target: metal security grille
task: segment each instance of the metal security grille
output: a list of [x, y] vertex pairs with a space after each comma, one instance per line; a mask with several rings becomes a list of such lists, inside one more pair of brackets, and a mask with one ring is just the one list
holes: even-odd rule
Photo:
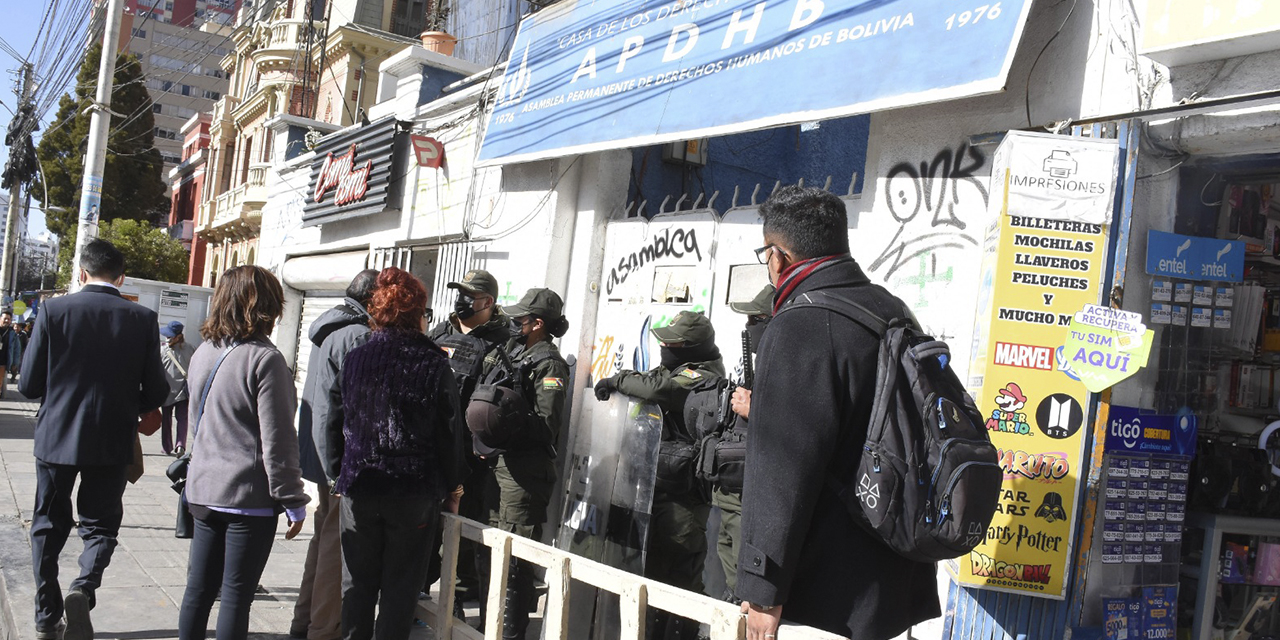
[[472, 261], [476, 253], [482, 251], [485, 245], [466, 241], [440, 245], [432, 291], [431, 305], [438, 319], [444, 319], [452, 309], [456, 292], [446, 286], [450, 282], [460, 281], [467, 271], [474, 268], [485, 268], [484, 264], [476, 264]]
[[337, 305], [341, 300], [341, 292], [325, 291], [323, 292], [307, 292], [304, 298], [299, 327], [296, 354], [294, 366], [295, 376], [295, 385], [300, 398], [305, 383], [309, 359], [313, 345], [309, 337], [310, 328], [313, 322], [325, 312]]

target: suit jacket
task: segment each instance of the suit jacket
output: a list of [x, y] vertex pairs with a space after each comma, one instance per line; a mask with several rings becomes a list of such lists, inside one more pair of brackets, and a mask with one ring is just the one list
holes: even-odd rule
[[42, 303], [21, 369], [19, 389], [27, 398], [43, 398], [35, 430], [35, 456], [46, 463], [66, 465], [125, 465], [131, 463], [139, 415], [160, 407], [170, 390], [160, 359], [157, 313], [121, 297], [116, 288], [100, 285], [86, 285], [81, 292]]
[[[868, 329], [825, 309], [799, 309], [779, 314], [770, 323], [759, 346], [748, 439], [736, 595], [758, 605], [783, 605], [782, 618], [860, 640], [880, 640], [894, 637], [913, 624], [940, 615], [934, 563], [916, 563], [898, 555], [875, 536], [858, 526], [828, 481], [830, 476], [846, 480], [855, 472], [866, 439], [876, 381], [878, 341]], [[849, 261], [818, 271], [797, 285], [792, 297], [820, 289], [837, 290], [883, 316], [897, 315], [904, 305], [881, 287], [871, 286], [855, 262]]]

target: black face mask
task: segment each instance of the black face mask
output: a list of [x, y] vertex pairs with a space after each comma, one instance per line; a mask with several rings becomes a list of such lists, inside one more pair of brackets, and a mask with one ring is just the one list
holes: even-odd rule
[[662, 366], [672, 372], [684, 364], [713, 361], [720, 358], [720, 352], [714, 343], [707, 343], [698, 345], [682, 347], [660, 347], [660, 358]]
[[673, 371], [685, 362], [681, 355], [677, 355], [673, 349], [668, 347], [660, 347], [660, 355], [661, 365], [667, 369]]
[[522, 345], [526, 345], [529, 338], [529, 334], [523, 334], [522, 329], [523, 325], [519, 321], [513, 320], [511, 322], [510, 331], [516, 343]]
[[750, 340], [750, 353], [756, 354], [764, 332], [769, 322], [767, 321], [758, 321], [746, 327], [746, 331]]
[[464, 292], [460, 292], [456, 301], [454, 309], [457, 316], [460, 320], [465, 320], [470, 318], [476, 314], [476, 310], [473, 307], [475, 301], [474, 297]]

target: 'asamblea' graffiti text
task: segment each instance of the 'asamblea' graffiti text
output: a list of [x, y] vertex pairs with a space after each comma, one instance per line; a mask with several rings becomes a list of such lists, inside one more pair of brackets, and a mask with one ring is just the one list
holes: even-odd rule
[[615, 287], [624, 283], [632, 273], [657, 260], [668, 257], [681, 258], [689, 254], [694, 254], [700, 263], [703, 259], [694, 229], [667, 229], [654, 235], [649, 243], [619, 260], [618, 264], [611, 269], [606, 285], [606, 293], [611, 294]]

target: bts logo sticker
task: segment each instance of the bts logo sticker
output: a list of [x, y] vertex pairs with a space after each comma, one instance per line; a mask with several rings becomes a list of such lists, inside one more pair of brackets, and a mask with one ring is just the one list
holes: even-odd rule
[[1041, 401], [1036, 411], [1037, 425], [1040, 431], [1050, 438], [1059, 439], [1069, 438], [1077, 432], [1084, 423], [1084, 412], [1079, 402], [1071, 395], [1058, 393], [1050, 396]]

